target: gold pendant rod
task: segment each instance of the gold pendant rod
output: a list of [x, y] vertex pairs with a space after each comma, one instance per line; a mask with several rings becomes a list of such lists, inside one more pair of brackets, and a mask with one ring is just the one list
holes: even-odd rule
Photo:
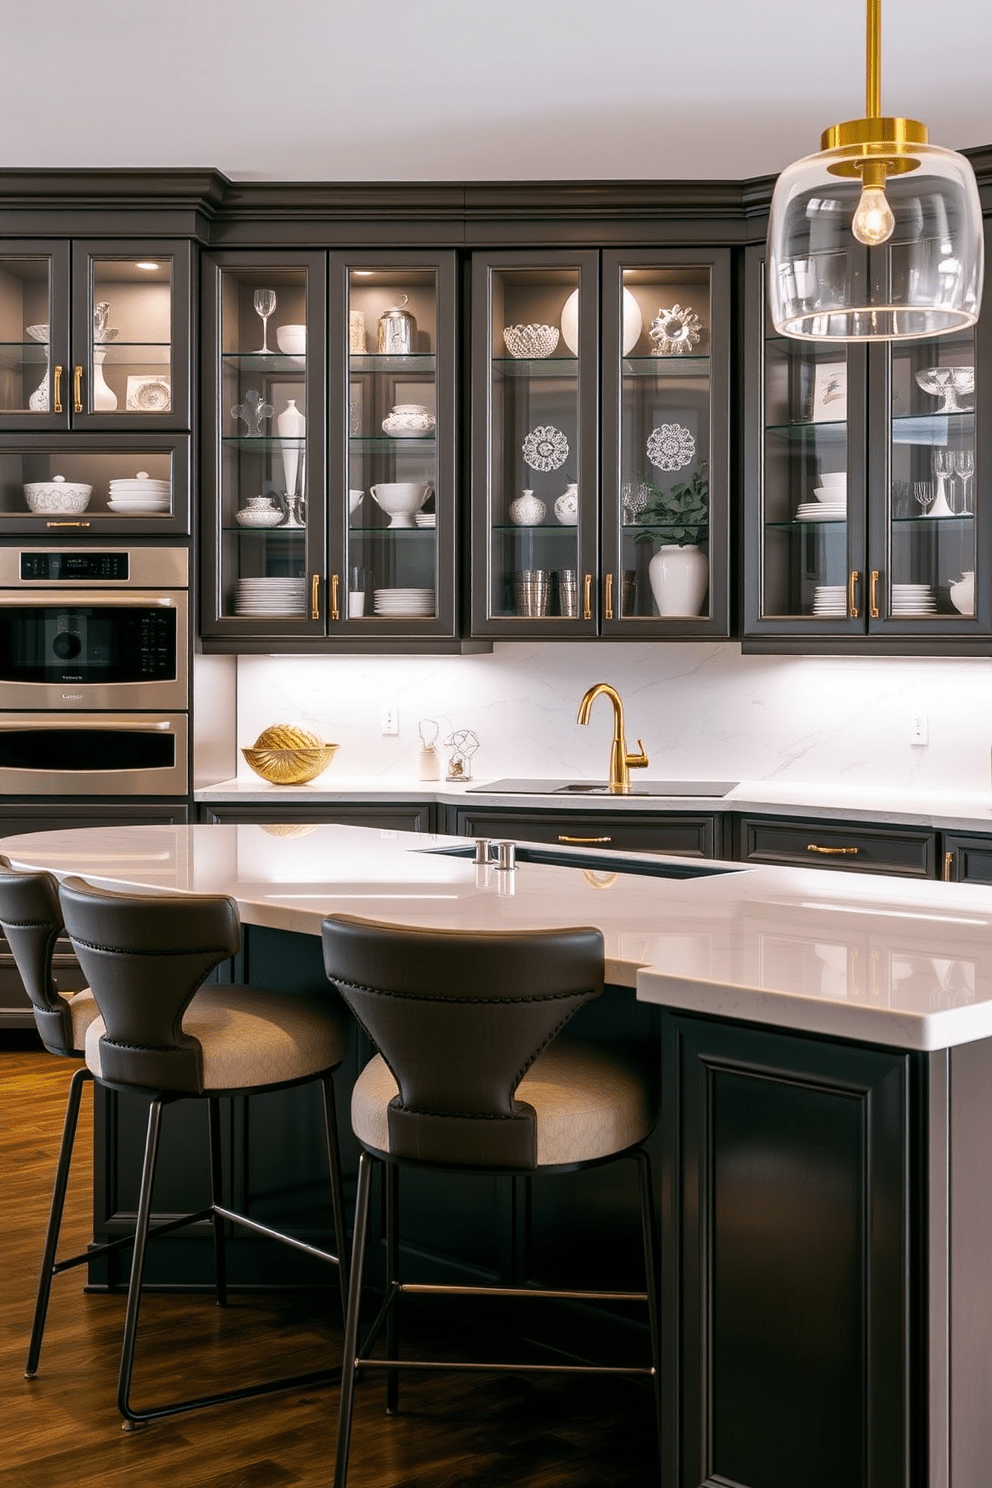
[[866, 55], [866, 118], [877, 118], [881, 116], [881, 0], [867, 0]]

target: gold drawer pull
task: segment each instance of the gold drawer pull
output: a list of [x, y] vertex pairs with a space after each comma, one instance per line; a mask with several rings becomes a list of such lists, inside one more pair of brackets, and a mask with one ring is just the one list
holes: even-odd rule
[[809, 852], [825, 855], [857, 855], [859, 851], [858, 846], [826, 846], [809, 843], [806, 850]]
[[953, 881], [953, 868], [955, 855], [953, 851], [947, 851], [944, 856], [943, 875], [943, 881], [948, 882]]
[[61, 397], [61, 386], [63, 371], [63, 366], [57, 363], [54, 368], [53, 402], [54, 406], [54, 412], [59, 413], [63, 412]]
[[878, 588], [880, 577], [880, 570], [872, 570], [870, 577], [870, 595], [869, 610], [871, 618], [878, 618], [880, 614], [878, 602]]
[[557, 838], [557, 842], [577, 845], [596, 844], [609, 844], [613, 839], [609, 836], [600, 836], [582, 837], [559, 834]]
[[612, 572], [608, 572], [605, 577], [605, 619], [610, 620], [614, 619], [613, 610], [613, 593], [614, 577]]
[[88, 529], [91, 525], [90, 521], [86, 520], [75, 521], [71, 520], [54, 520], [45, 522], [46, 529], [72, 528], [77, 529]]
[[82, 393], [82, 383], [83, 369], [81, 365], [76, 365], [74, 369], [73, 378], [73, 392], [74, 412], [79, 413], [83, 412]]
[[850, 618], [859, 618], [859, 612], [856, 600], [856, 587], [860, 578], [860, 571], [856, 570], [850, 571], [848, 586], [848, 614]]
[[320, 604], [319, 600], [320, 586], [320, 574], [316, 573], [312, 575], [311, 588], [311, 618], [317, 621], [320, 617]]
[[590, 573], [585, 573], [583, 581], [583, 619], [588, 620], [592, 619], [592, 591], [593, 575]]

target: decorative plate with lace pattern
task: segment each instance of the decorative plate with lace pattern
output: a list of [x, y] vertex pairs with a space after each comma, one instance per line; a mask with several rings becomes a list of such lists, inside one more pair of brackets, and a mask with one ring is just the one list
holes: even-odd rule
[[559, 469], [568, 458], [569, 446], [565, 435], [554, 426], [538, 426], [525, 437], [522, 448], [525, 463], [532, 469], [543, 472], [550, 472]]
[[665, 471], [677, 471], [691, 463], [695, 454], [695, 438], [687, 428], [678, 424], [664, 424], [653, 429], [647, 441], [646, 451], [648, 459], [656, 468]]

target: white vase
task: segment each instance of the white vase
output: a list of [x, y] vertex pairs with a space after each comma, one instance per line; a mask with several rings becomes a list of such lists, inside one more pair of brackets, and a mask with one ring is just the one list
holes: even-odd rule
[[952, 604], [961, 614], [970, 616], [974, 615], [975, 592], [974, 587], [974, 571], [964, 571], [960, 579], [950, 584], [949, 589], [949, 594]]
[[508, 510], [510, 520], [514, 525], [525, 526], [533, 526], [541, 523], [546, 515], [547, 509], [546, 504], [534, 495], [533, 490], [525, 489], [520, 496], [510, 503]]
[[277, 430], [283, 441], [281, 454], [284, 469], [285, 491], [287, 495], [293, 495], [296, 490], [302, 440], [306, 427], [306, 419], [297, 407], [295, 399], [289, 399], [286, 407], [277, 417]]
[[93, 354], [93, 409], [99, 411], [111, 411], [116, 410], [118, 403], [117, 396], [105, 381], [103, 370], [103, 364], [106, 354], [106, 348], [94, 347]]
[[695, 616], [699, 614], [708, 589], [709, 573], [708, 559], [696, 545], [662, 545], [648, 564], [649, 578], [654, 598], [659, 614], [664, 617], [681, 616]]
[[556, 500], [554, 504], [554, 510], [557, 520], [564, 525], [577, 525], [578, 519], [578, 483], [568, 483], [565, 491]]

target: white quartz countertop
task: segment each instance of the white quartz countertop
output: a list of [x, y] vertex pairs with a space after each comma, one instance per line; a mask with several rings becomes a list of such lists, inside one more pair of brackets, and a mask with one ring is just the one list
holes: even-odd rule
[[[639, 811], [662, 810], [723, 811], [858, 821], [880, 825], [917, 825], [941, 829], [992, 833], [992, 786], [988, 793], [943, 791], [797, 782], [744, 781], [722, 796], [590, 795], [553, 793], [560, 781], [548, 780], [548, 793], [507, 794], [488, 790], [484, 779], [466, 785], [422, 781], [412, 777], [335, 777], [332, 770], [307, 786], [271, 786], [257, 777], [240, 777], [198, 789], [194, 794], [199, 802], [234, 802], [275, 805], [280, 801], [319, 804], [359, 800], [373, 802], [434, 800], [447, 804], [510, 808], [536, 807], [590, 811]], [[635, 792], [641, 782], [632, 775]]]
[[[472, 848], [462, 839], [352, 827], [272, 823], [261, 825], [131, 826], [34, 833], [0, 839], [0, 850], [21, 866], [40, 866], [113, 885], [232, 894], [248, 924], [314, 935], [328, 913], [343, 912], [426, 927], [491, 930], [591, 924], [605, 934], [608, 981], [637, 989], [639, 998], [670, 1007], [906, 1049], [933, 1050], [992, 1036], [992, 887], [919, 881], [830, 870], [727, 865], [728, 872], [674, 879], [611, 871], [592, 850], [570, 849], [576, 867], [523, 861], [509, 873], [442, 850]], [[687, 870], [687, 860], [628, 853], [620, 859]]]

